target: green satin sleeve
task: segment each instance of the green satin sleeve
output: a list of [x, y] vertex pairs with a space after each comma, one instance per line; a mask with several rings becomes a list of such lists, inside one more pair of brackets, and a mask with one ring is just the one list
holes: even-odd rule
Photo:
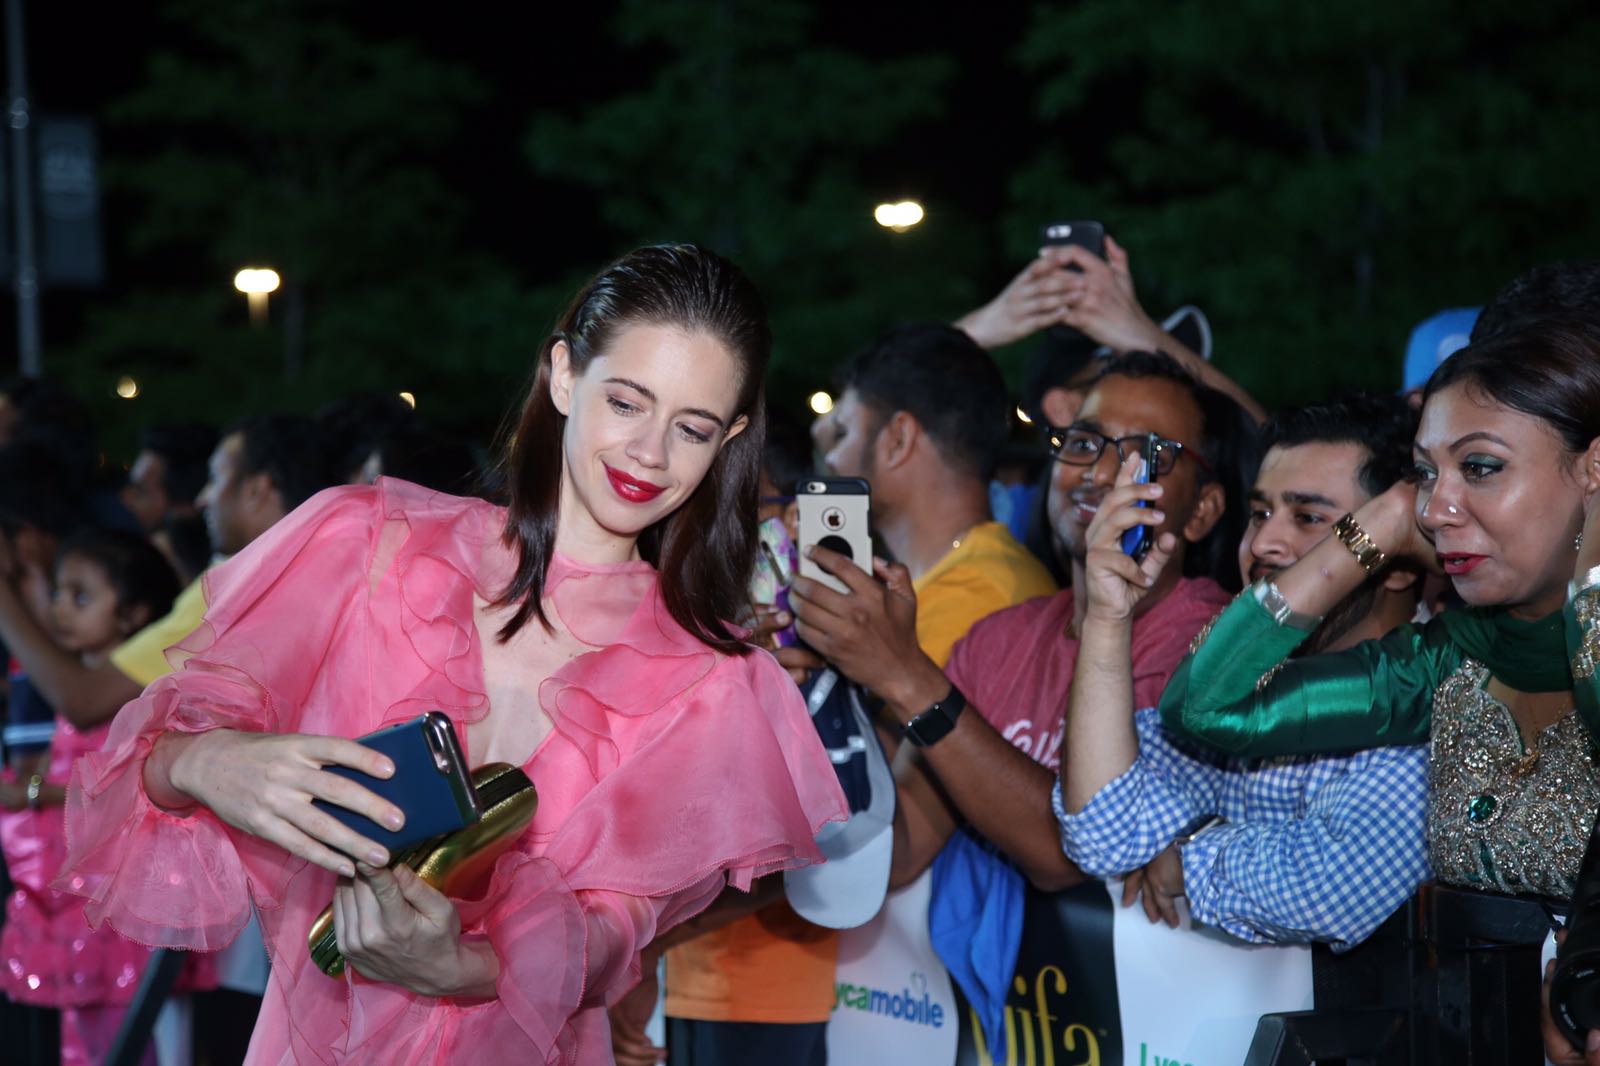
[[1434, 690], [1461, 662], [1462, 655], [1438, 624], [1400, 626], [1385, 637], [1339, 652], [1293, 659], [1287, 656], [1310, 634], [1277, 623], [1248, 589], [1218, 617], [1179, 666], [1162, 695], [1160, 710], [1167, 727], [1231, 754], [1254, 757], [1356, 750], [1371, 747], [1419, 743], [1428, 739]]
[[1597, 667], [1600, 663], [1600, 575], [1591, 570], [1583, 587], [1574, 586], [1563, 611], [1566, 624], [1567, 647], [1570, 656], [1575, 703], [1580, 716], [1594, 738], [1600, 738], [1600, 678], [1597, 674]]

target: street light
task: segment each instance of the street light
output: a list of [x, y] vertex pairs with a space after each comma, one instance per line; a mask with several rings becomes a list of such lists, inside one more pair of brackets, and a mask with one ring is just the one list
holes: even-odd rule
[[140, 393], [140, 388], [136, 380], [132, 376], [124, 375], [118, 379], [115, 388], [116, 395], [124, 399], [135, 399]]
[[828, 392], [819, 390], [809, 396], [809, 405], [814, 414], [821, 415], [829, 413], [835, 404], [833, 398]]
[[905, 200], [895, 203], [881, 203], [874, 209], [874, 219], [880, 226], [898, 232], [903, 232], [920, 223], [926, 215], [921, 204], [913, 200]]
[[251, 323], [258, 326], [264, 324], [266, 320], [269, 294], [278, 290], [281, 280], [277, 272], [268, 268], [244, 268], [235, 275], [234, 284], [236, 289], [247, 296]]
[[413, 392], [407, 391], [400, 391], [397, 396], [413, 410], [416, 408], [416, 398]]

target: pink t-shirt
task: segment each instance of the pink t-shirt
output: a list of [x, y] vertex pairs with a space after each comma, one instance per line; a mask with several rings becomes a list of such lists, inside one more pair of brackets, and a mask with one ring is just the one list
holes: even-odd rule
[[[1066, 710], [1080, 642], [1066, 633], [1075, 609], [1072, 589], [1037, 598], [993, 614], [976, 624], [954, 648], [945, 673], [1002, 736], [1054, 772], [1059, 769]], [[1156, 705], [1165, 686], [1198, 631], [1229, 603], [1231, 596], [1211, 579], [1184, 578], [1167, 596], [1134, 621], [1131, 642], [1135, 705], [1140, 708]]]

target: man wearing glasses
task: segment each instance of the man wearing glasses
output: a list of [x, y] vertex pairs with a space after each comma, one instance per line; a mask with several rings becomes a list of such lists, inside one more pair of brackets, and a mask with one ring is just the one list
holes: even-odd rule
[[[882, 585], [841, 558], [818, 551], [818, 563], [840, 574], [852, 593], [840, 596], [809, 582], [796, 583], [796, 607], [806, 639], [848, 676], [885, 698], [890, 713], [922, 756], [901, 778], [891, 885], [906, 885], [928, 867], [960, 823], [966, 822], [1012, 857], [1031, 882], [1046, 892], [1068, 887], [1084, 877], [1064, 856], [1050, 806], [1084, 608], [1071, 589], [997, 612], [975, 625], [955, 647], [943, 671], [916, 648], [908, 582], [891, 566]], [[1239, 583], [1234, 561], [1253, 446], [1253, 423], [1234, 401], [1204, 386], [1166, 356], [1134, 352], [1109, 361], [1087, 396], [1077, 422], [1052, 434], [1055, 468], [1047, 498], [1052, 529], [1081, 588], [1087, 528], [1115, 479], [1121, 455], [1132, 455], [1157, 436], [1153, 480], [1162, 486], [1160, 532], [1172, 531], [1180, 542], [1132, 625], [1132, 656], [1137, 706], [1153, 704], [1195, 635], [1229, 600], [1221, 582]], [[1222, 522], [1232, 505], [1236, 522]]]

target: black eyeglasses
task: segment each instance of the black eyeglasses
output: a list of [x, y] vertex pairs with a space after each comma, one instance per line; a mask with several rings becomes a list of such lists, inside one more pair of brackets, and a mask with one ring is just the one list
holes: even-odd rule
[[1073, 426], [1064, 428], [1051, 427], [1048, 438], [1050, 455], [1058, 461], [1074, 466], [1088, 466], [1097, 462], [1108, 444], [1114, 446], [1119, 462], [1125, 462], [1129, 456], [1137, 454], [1153, 439], [1156, 445], [1154, 469], [1151, 477], [1167, 476], [1172, 472], [1181, 454], [1187, 454], [1208, 475], [1215, 476], [1208, 462], [1196, 451], [1189, 449], [1182, 443], [1153, 434], [1139, 434], [1113, 438], [1087, 427]]

